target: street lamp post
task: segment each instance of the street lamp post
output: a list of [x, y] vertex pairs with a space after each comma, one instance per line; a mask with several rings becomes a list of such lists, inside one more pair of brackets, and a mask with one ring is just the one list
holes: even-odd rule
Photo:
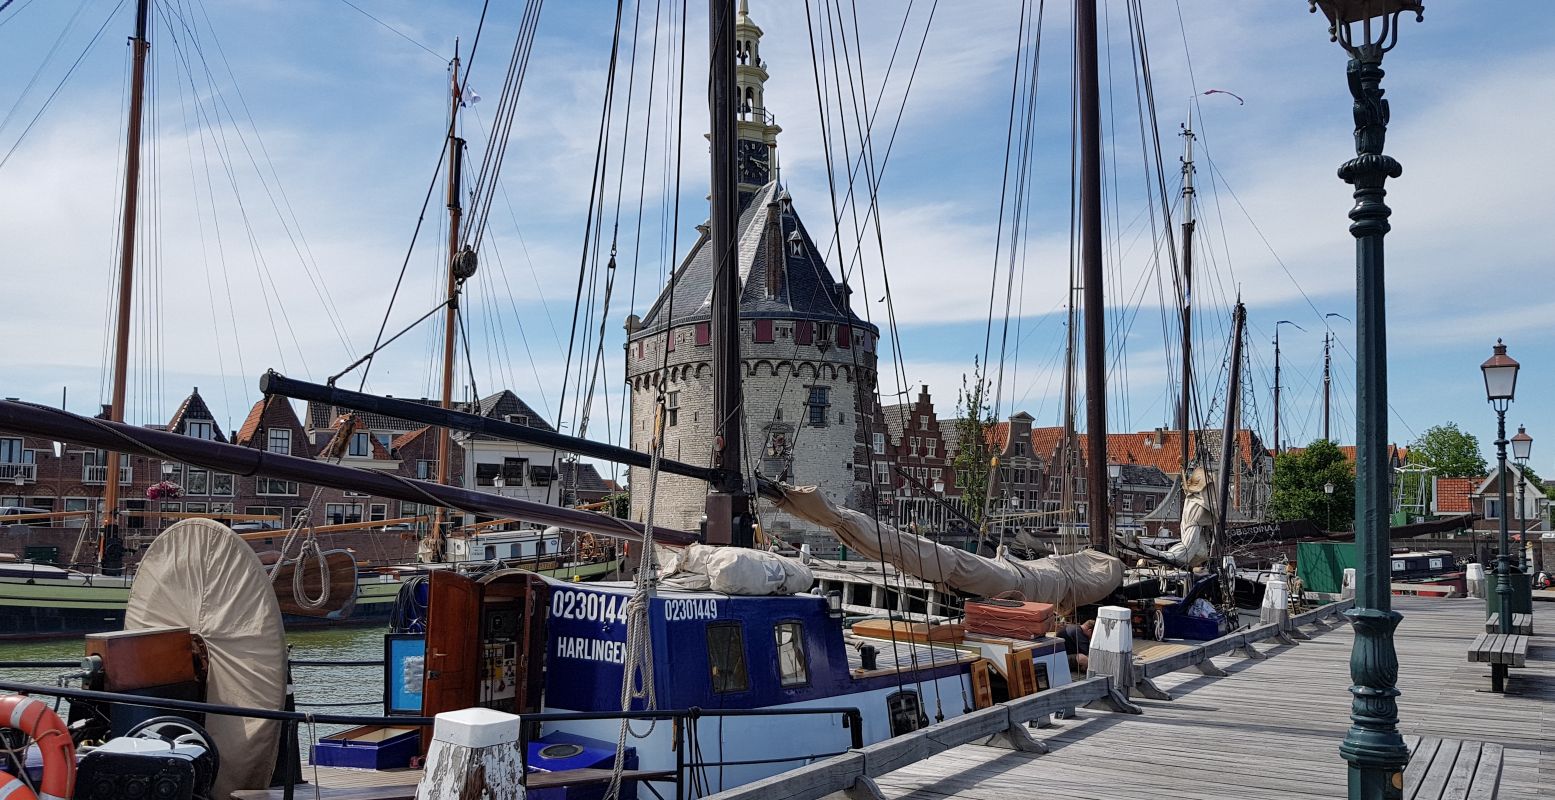
[[1397, 43], [1400, 16], [1407, 11], [1422, 18], [1421, 0], [1308, 0], [1312, 11], [1322, 9], [1330, 24], [1330, 35], [1350, 55], [1346, 73], [1353, 100], [1356, 156], [1339, 167], [1338, 176], [1354, 187], [1349, 229], [1356, 242], [1356, 478], [1355, 539], [1359, 556], [1355, 605], [1348, 613], [1356, 632], [1351, 658], [1352, 725], [1339, 749], [1348, 764], [1348, 797], [1353, 798], [1401, 798], [1408, 749], [1398, 729], [1397, 688], [1398, 659], [1392, 636], [1402, 616], [1391, 609], [1389, 464], [1387, 458], [1387, 390], [1385, 314], [1384, 245], [1391, 211], [1384, 201], [1386, 179], [1401, 175], [1401, 164], [1383, 152], [1390, 107], [1380, 86], [1383, 55]]
[[1336, 488], [1334, 483], [1330, 481], [1324, 484], [1324, 490], [1326, 499], [1327, 513], [1327, 522], [1324, 530], [1332, 531], [1332, 511], [1331, 507], [1332, 501], [1332, 497]]
[[[1499, 506], [1499, 551], [1497, 557], [1497, 592], [1499, 603], [1499, 633], [1512, 634], [1511, 596], [1513, 592], [1510, 581], [1511, 565], [1509, 555], [1508, 491], [1506, 481], [1507, 449], [1508, 442], [1505, 426], [1506, 412], [1514, 397], [1519, 364], [1507, 354], [1505, 344], [1499, 338], [1493, 349], [1493, 355], [1481, 365], [1488, 400], [1497, 414], [1497, 449]], [[1492, 692], [1502, 692], [1507, 668], [1505, 664], [1492, 664]]]
[[1517, 505], [1517, 512], [1520, 528], [1520, 536], [1517, 551], [1517, 567], [1519, 572], [1529, 573], [1529, 565], [1525, 562], [1524, 551], [1528, 545], [1528, 530], [1525, 510], [1526, 466], [1531, 456], [1532, 439], [1523, 425], [1519, 425], [1518, 432], [1510, 440], [1513, 457], [1519, 466]]

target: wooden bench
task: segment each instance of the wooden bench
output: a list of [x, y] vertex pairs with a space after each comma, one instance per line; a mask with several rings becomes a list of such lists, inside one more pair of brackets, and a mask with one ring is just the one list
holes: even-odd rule
[[1497, 796], [1503, 763], [1502, 745], [1473, 741], [1410, 736], [1405, 738], [1412, 752], [1404, 776], [1404, 800], [1469, 800], [1492, 799]]
[[1505, 665], [1511, 667], [1524, 667], [1526, 659], [1529, 637], [1525, 635], [1515, 634], [1501, 634], [1485, 633], [1476, 637], [1468, 650], [1468, 662], [1473, 663], [1485, 663]]
[[[1533, 620], [1531, 614], [1523, 613], [1514, 613], [1512, 617], [1512, 634], [1532, 635]], [[1486, 633], [1499, 633], [1500, 611], [1491, 614], [1486, 621], [1485, 628]]]

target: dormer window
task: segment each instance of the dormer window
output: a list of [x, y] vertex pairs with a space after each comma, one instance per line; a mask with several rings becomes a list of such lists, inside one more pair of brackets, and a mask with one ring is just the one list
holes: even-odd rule
[[199, 439], [208, 440], [215, 440], [215, 432], [214, 423], [210, 421], [205, 421], [193, 420], [186, 423], [186, 435]]
[[292, 433], [290, 429], [270, 429], [267, 435], [266, 448], [268, 452], [285, 455], [291, 455], [291, 447]]
[[348, 455], [352, 457], [371, 457], [371, 437], [369, 433], [365, 432], [357, 432], [352, 434], [348, 449]]
[[787, 237], [788, 248], [790, 256], [795, 257], [801, 257], [804, 253], [803, 239], [797, 229]]
[[505, 417], [506, 422], [517, 425], [528, 426], [530, 425], [530, 419], [528, 415], [522, 414], [507, 414]]

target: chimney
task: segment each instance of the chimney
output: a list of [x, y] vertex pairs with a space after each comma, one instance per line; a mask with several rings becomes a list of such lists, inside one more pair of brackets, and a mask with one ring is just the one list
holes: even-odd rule
[[786, 263], [782, 233], [782, 217], [778, 201], [774, 199], [767, 203], [767, 229], [764, 239], [766, 243], [765, 266], [765, 287], [768, 298], [778, 298], [783, 290], [782, 284]]

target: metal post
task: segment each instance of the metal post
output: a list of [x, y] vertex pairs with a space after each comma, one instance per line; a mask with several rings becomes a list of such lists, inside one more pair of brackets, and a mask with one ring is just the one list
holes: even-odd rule
[[[1510, 580], [1511, 567], [1508, 510], [1508, 491], [1506, 483], [1507, 455], [1508, 440], [1506, 435], [1505, 418], [1509, 401], [1498, 400], [1494, 403], [1497, 414], [1497, 438], [1495, 444], [1497, 448], [1499, 514], [1497, 568], [1497, 592], [1500, 611], [1498, 633], [1512, 634], [1511, 596], [1513, 591]], [[1505, 664], [1492, 664], [1492, 692], [1503, 692], [1506, 669]]]
[[1383, 46], [1369, 42], [1352, 48], [1346, 76], [1354, 99], [1356, 156], [1338, 169], [1339, 178], [1354, 186], [1350, 231], [1356, 240], [1357, 292], [1356, 320], [1357, 394], [1355, 541], [1360, 555], [1355, 607], [1346, 613], [1354, 623], [1356, 633], [1351, 659], [1352, 726], [1339, 750], [1348, 763], [1349, 798], [1401, 798], [1402, 774], [1410, 753], [1398, 729], [1397, 688], [1398, 660], [1392, 636], [1402, 616], [1391, 609], [1389, 464], [1387, 458], [1387, 399], [1384, 246], [1391, 211], [1385, 203], [1385, 179], [1401, 175], [1400, 163], [1383, 153], [1389, 108], [1381, 90]]
[[1323, 404], [1323, 438], [1327, 441], [1332, 441], [1330, 424], [1331, 420], [1331, 333], [1325, 333], [1324, 344]]
[[1518, 546], [1516, 550], [1518, 571], [1524, 573], [1528, 572], [1527, 566], [1524, 562], [1526, 549], [1528, 544], [1528, 530], [1525, 509], [1525, 500], [1526, 478], [1524, 471], [1525, 463], [1519, 459], [1519, 476], [1517, 498], [1517, 512], [1520, 528], [1520, 537]]

